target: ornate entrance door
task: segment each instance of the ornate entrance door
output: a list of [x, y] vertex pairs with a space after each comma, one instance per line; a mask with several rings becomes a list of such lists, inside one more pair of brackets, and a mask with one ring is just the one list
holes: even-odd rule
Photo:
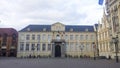
[[55, 48], [55, 57], [61, 57], [61, 46], [60, 45], [56, 45]]

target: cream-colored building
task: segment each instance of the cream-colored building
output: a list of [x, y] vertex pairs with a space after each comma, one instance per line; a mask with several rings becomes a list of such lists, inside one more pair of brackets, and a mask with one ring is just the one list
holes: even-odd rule
[[[116, 54], [114, 53], [116, 52], [115, 45], [113, 42], [113, 37], [119, 36], [118, 37], [118, 41], [120, 41], [120, 0], [105, 0], [106, 11], [107, 13], [107, 18], [106, 19], [109, 25], [109, 33], [110, 37], [109, 35], [110, 39], [109, 43], [110, 41], [110, 46], [113, 48], [109, 50], [111, 50], [111, 57], [114, 58], [115, 58]], [[120, 58], [120, 42], [118, 42], [118, 48], [117, 46], [118, 50], [118, 55]]]
[[99, 23], [98, 28], [98, 44], [99, 52], [99, 56], [106, 56], [108, 58], [110, 55], [111, 57], [111, 52], [113, 49], [113, 47], [111, 47], [111, 43], [110, 40], [111, 42], [110, 38], [111, 40], [109, 28], [109, 24], [107, 20], [107, 16], [104, 10], [103, 17], [101, 20], [101, 23]]
[[89, 26], [85, 25], [87, 26], [81, 25], [65, 25], [61, 23], [57, 22], [58, 23], [55, 23], [51, 25], [30, 25], [26, 27], [19, 31], [18, 47], [17, 56], [18, 57], [37, 56], [35, 57], [39, 56], [43, 56], [60, 57], [70, 56], [75, 57], [80, 57], [80, 55], [85, 56], [83, 55], [88, 56], [89, 56], [93, 57], [94, 55], [93, 41], [94, 43], [96, 38], [96, 33], [94, 31], [94, 26]]

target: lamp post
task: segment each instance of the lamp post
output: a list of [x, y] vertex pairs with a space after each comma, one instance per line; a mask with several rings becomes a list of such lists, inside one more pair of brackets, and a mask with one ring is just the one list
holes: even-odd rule
[[93, 44], [93, 48], [94, 56], [94, 60], [96, 60], [96, 54], [95, 56], [96, 47], [94, 42], [91, 44]]
[[82, 54], [83, 54], [83, 50], [84, 46], [82, 45], [79, 46], [79, 47], [81, 51], [81, 55], [80, 57], [84, 56]]
[[118, 35], [115, 36], [117, 37], [113, 37], [112, 40], [115, 45], [115, 49], [116, 59], [117, 64], [119, 62], [118, 53], [118, 41], [119, 43], [118, 39]]

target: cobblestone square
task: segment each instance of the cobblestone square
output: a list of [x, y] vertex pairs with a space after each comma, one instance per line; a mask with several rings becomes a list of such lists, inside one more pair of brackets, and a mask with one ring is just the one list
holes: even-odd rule
[[96, 60], [90, 59], [86, 59], [74, 58], [76, 59], [72, 58], [46, 58], [32, 59], [27, 59], [13, 58], [0, 58], [0, 68], [118, 68], [120, 67], [120, 63], [117, 63], [113, 60], [107, 60], [103, 59], [105, 60], [101, 59]]

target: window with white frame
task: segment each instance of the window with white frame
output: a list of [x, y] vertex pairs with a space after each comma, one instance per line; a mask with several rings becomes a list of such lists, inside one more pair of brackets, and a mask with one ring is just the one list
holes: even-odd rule
[[76, 43], [75, 48], [76, 52], [77, 51], [78, 43]]
[[40, 44], [38, 42], [37, 47], [37, 51], [40, 51]]
[[25, 38], [23, 33], [22, 35], [21, 33], [20, 38], [20, 40], [26, 40], [23, 38]]
[[29, 51], [29, 43], [26, 43], [26, 51]]
[[86, 35], [86, 40], [88, 40], [88, 35]]
[[51, 44], [48, 44], [48, 51], [52, 50], [51, 49]]
[[82, 35], [80, 35], [80, 40], [84, 40], [84, 36]]
[[65, 35], [65, 39], [68, 40], [68, 35]]
[[26, 40], [30, 40], [30, 35], [28, 33], [26, 36]]
[[35, 48], [35, 44], [33, 43], [31, 46], [31, 50], [33, 50], [34, 52]]
[[67, 41], [65, 45], [65, 50], [68, 51], [69, 51], [69, 43]]
[[89, 43], [86, 43], [86, 51], [89, 51]]
[[43, 43], [42, 46], [42, 51], [45, 51], [46, 49], [46, 44]]
[[35, 35], [33, 33], [32, 37], [32, 40], [35, 40]]
[[37, 40], [40, 40], [40, 35], [37, 35]]
[[42, 36], [42, 40], [46, 40], [46, 35], [44, 33]]
[[74, 43], [72, 42], [70, 42], [70, 51], [73, 51], [74, 49]]
[[48, 40], [49, 42], [52, 38], [52, 36], [50, 35], [48, 35]]
[[73, 40], [73, 35], [70, 35], [70, 40]]
[[90, 40], [94, 40], [94, 36], [92, 34]]
[[20, 51], [24, 51], [24, 43], [20, 43]]
[[78, 40], [78, 35], [77, 36], [76, 34], [75, 39]]

